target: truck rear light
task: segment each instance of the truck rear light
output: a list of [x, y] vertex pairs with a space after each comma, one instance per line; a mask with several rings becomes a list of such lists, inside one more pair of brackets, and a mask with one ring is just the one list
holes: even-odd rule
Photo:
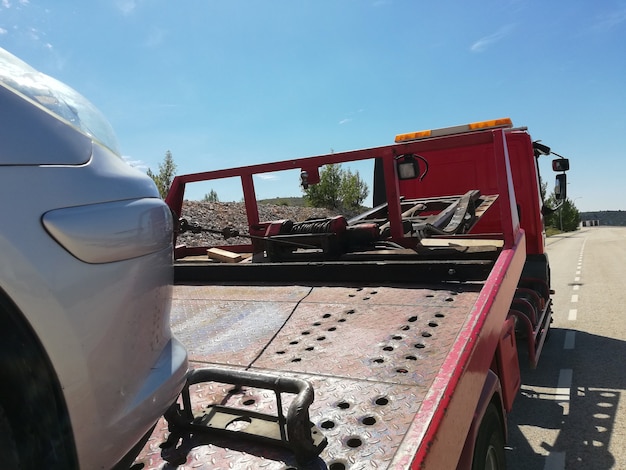
[[173, 234], [173, 224], [171, 212], [161, 199], [153, 198], [142, 198], [52, 210], [43, 215], [42, 222], [46, 230], [60, 245], [77, 258], [87, 263], [107, 263], [139, 257], [165, 249], [172, 244]]
[[426, 130], [415, 132], [400, 134], [396, 135], [395, 142], [399, 143], [412, 141], [435, 137], [457, 134], [492, 128], [511, 128], [513, 124], [511, 118], [501, 118], [499, 119], [480, 121], [464, 125], [455, 126], [430, 130]]

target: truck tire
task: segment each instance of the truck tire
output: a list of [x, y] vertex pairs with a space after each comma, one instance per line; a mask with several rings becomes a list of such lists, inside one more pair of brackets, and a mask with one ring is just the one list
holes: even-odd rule
[[2, 407], [0, 405], [0, 463], [2, 464], [2, 468], [11, 469], [20, 469], [17, 448], [13, 436], [11, 425]]
[[500, 414], [495, 406], [492, 402], [487, 408], [481, 423], [476, 441], [472, 463], [472, 470], [506, 470], [506, 463], [504, 448], [505, 442], [503, 428], [501, 421]]

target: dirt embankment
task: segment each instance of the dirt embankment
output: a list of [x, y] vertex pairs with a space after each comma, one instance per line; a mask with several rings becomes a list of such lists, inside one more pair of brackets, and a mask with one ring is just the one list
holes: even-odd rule
[[[182, 215], [190, 224], [196, 224], [205, 229], [220, 231], [227, 227], [237, 230], [242, 234], [248, 234], [248, 225], [244, 203], [228, 202], [210, 202], [184, 201]], [[258, 209], [260, 221], [269, 221], [287, 219], [296, 222], [314, 218], [324, 218], [338, 214], [327, 209], [265, 204], [261, 204]], [[249, 239], [242, 237], [237, 237], [226, 239], [221, 235], [204, 231], [200, 233], [193, 233], [189, 232], [179, 235], [177, 239], [177, 245], [195, 246], [216, 245], [229, 245], [249, 243]]]

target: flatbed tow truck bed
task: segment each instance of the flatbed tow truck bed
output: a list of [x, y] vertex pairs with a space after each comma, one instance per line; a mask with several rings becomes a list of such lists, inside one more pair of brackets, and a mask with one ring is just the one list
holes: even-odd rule
[[[293, 470], [431, 469], [500, 469], [505, 465], [506, 419], [520, 386], [517, 337], [527, 346], [530, 365], [536, 367], [551, 321], [549, 266], [544, 251], [538, 185], [536, 161], [539, 152], [524, 129], [513, 129], [509, 119], [398, 136], [394, 145], [175, 177], [166, 201], [178, 219], [175, 238], [175, 280], [171, 319], [173, 331], [188, 348], [192, 369], [178, 403], [169, 408], [137, 460], [138, 468], [262, 469]], [[302, 188], [321, 182], [320, 172], [326, 165], [374, 160], [374, 207], [351, 219], [341, 216], [301, 221], [260, 219], [254, 181], [258, 175], [299, 170]], [[187, 218], [184, 196], [186, 185], [226, 178], [240, 179], [248, 228], [204, 226]], [[189, 232], [219, 234], [228, 244], [181, 243], [178, 236]], [[208, 259], [221, 249], [219, 262]], [[239, 235], [248, 241], [237, 245]]]
[[[419, 424], [412, 421], [425, 402], [439, 371], [444, 370], [444, 361], [451, 356], [455, 340], [468, 319], [480, 291], [480, 284], [443, 287], [437, 285], [348, 287], [340, 286], [292, 286], [176, 285], [174, 293], [172, 319], [173, 329], [180, 340], [188, 346], [192, 367], [199, 368], [214, 365], [281, 373], [309, 380], [315, 391], [315, 400], [310, 409], [311, 419], [329, 440], [321, 456], [330, 468], [388, 468], [409, 431], [419, 432]], [[232, 448], [206, 444], [192, 449], [187, 462], [189, 468], [216, 468], [214, 461], [220, 462], [222, 468], [255, 468], [284, 469], [296, 465], [290, 452], [264, 446], [246, 445], [246, 452]], [[276, 413], [273, 393], [247, 388], [241, 393], [231, 394], [232, 386], [196, 385], [196, 407], [212, 402]], [[160, 445], [165, 439], [168, 430], [166, 425], [153, 435], [146, 468], [161, 468]], [[265, 456], [267, 460], [251, 462], [250, 454]]]
[[[237, 372], [253, 371], [303, 379], [313, 386], [315, 398], [309, 409], [310, 419], [327, 439], [327, 444], [313, 468], [343, 469], [388, 468], [407, 468], [415, 456], [451, 380], [455, 375], [466, 345], [474, 345], [472, 333], [489, 331], [483, 326], [488, 299], [495, 299], [499, 288], [503, 279], [497, 271], [509, 269], [515, 251], [485, 245], [485, 241], [464, 241], [465, 245], [483, 245], [492, 260], [474, 260], [473, 272], [488, 272], [492, 281], [395, 283], [303, 282], [239, 282], [179, 281], [174, 288], [171, 322], [173, 331], [188, 348], [192, 368], [197, 369], [216, 366]], [[286, 469], [309, 468], [298, 463], [290, 450], [251, 441], [196, 434], [179, 441], [177, 451], [182, 468]], [[213, 404], [275, 415], [277, 404], [274, 391], [210, 382], [190, 386], [190, 392], [195, 416]], [[167, 423], [162, 419], [137, 461], [144, 469], [171, 468], [163, 459], [161, 446], [168, 438]], [[194, 270], [212, 269], [214, 265], [183, 261], [178, 268]], [[394, 267], [406, 278], [412, 267], [407, 265]], [[494, 320], [499, 335], [504, 317]], [[281, 406], [286, 410], [290, 403], [288, 397]], [[475, 407], [472, 396], [466, 407]], [[194, 279], [189, 275], [181, 274], [179, 278]]]

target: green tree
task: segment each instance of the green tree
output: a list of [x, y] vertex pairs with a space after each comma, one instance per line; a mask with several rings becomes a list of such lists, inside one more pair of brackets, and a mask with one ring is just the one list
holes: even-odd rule
[[219, 198], [216, 191], [213, 188], [209, 193], [205, 194], [204, 199], [203, 197], [202, 202], [219, 202]]
[[320, 183], [310, 186], [304, 190], [306, 203], [310, 206], [317, 207], [322, 207], [330, 209], [353, 210], [358, 209], [367, 196], [369, 192], [367, 185], [360, 177], [358, 172], [353, 173], [349, 170], [343, 170], [339, 164], [329, 164], [321, 168], [320, 173]]
[[568, 197], [563, 203], [558, 212], [559, 222], [561, 226], [561, 230], [565, 232], [574, 231], [578, 229], [581, 220], [580, 213], [572, 201]]
[[171, 152], [168, 150], [165, 155], [163, 162], [159, 166], [159, 170], [158, 174], [154, 174], [149, 168], [147, 171], [147, 175], [152, 178], [156, 185], [161, 198], [165, 199], [169, 190], [176, 172], [176, 167]]
[[574, 231], [578, 229], [581, 219], [580, 213], [574, 204], [573, 201], [568, 198], [564, 201], [557, 201], [553, 194], [550, 194], [545, 203], [549, 207], [558, 208], [553, 212], [544, 216], [544, 223], [546, 227], [550, 227], [565, 232]]
[[344, 207], [351, 209], [358, 209], [369, 194], [369, 190], [366, 183], [362, 180], [357, 172], [353, 174], [348, 168], [343, 174], [340, 185], [340, 198]]
[[320, 173], [320, 179], [319, 183], [310, 186], [304, 190], [307, 203], [311, 206], [316, 207], [323, 207], [333, 209], [338, 208], [340, 203], [339, 192], [339, 188], [341, 180], [341, 170], [340, 165], [330, 164], [321, 168]]

